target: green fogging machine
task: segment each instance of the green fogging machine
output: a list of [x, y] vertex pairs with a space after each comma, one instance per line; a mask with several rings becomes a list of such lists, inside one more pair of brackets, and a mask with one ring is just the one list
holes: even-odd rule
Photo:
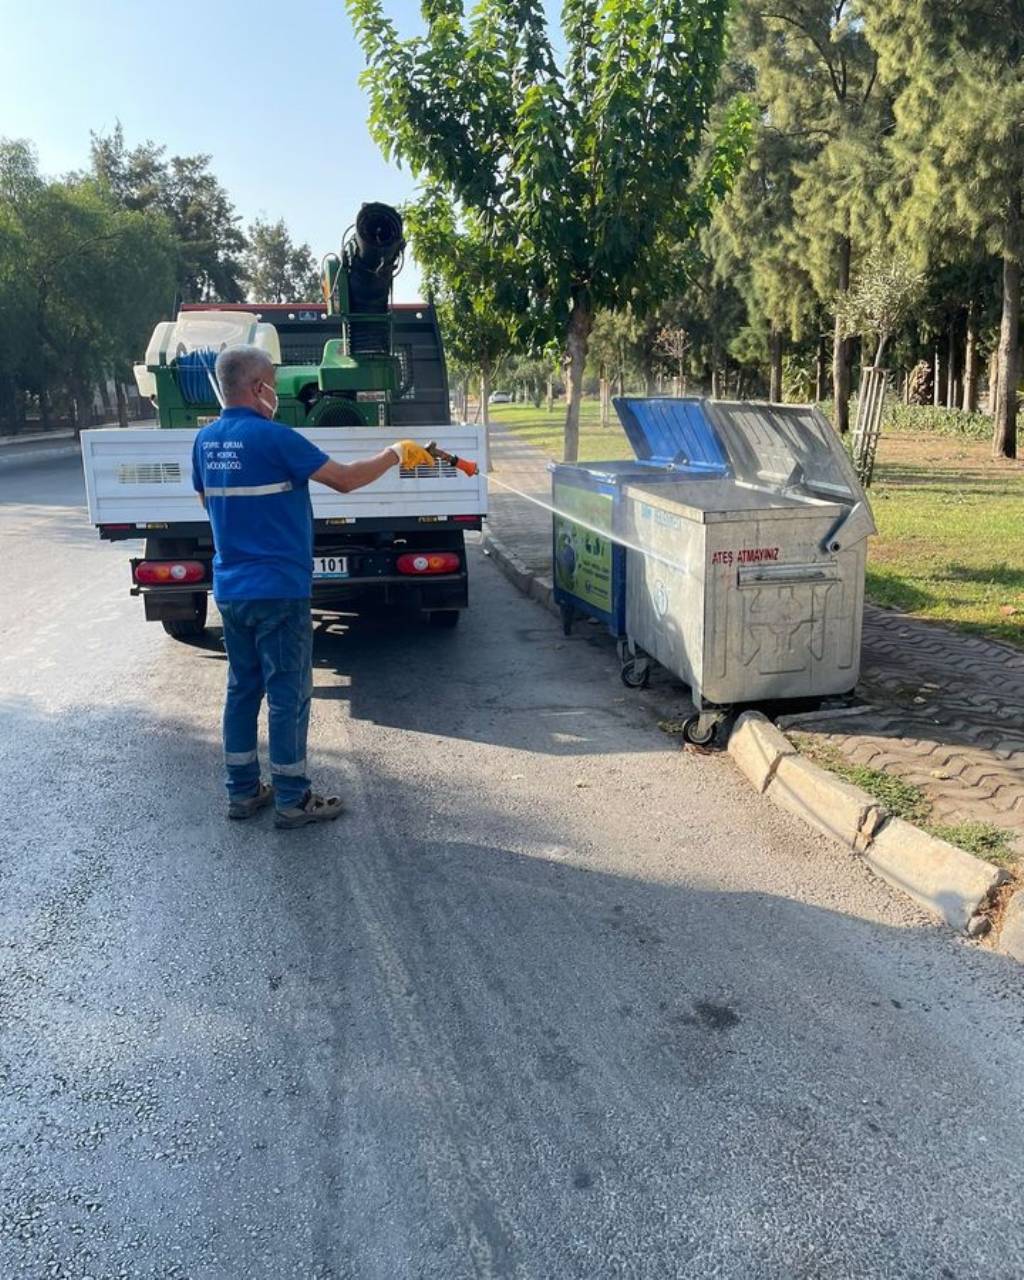
[[161, 427], [185, 428], [201, 426], [218, 416], [221, 398], [213, 373], [217, 353], [228, 345], [249, 344], [264, 348], [277, 368], [278, 420], [297, 427], [384, 426], [392, 424], [391, 405], [408, 391], [413, 373], [395, 345], [391, 298], [394, 279], [403, 265], [405, 242], [401, 215], [388, 204], [364, 203], [343, 242], [340, 254], [330, 253], [322, 260], [322, 304], [185, 304], [175, 320], [157, 325], [143, 363], [134, 369], [140, 393], [156, 401]]

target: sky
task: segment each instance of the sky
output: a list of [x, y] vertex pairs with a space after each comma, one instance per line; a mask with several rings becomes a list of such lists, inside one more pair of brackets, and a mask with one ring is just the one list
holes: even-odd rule
[[[357, 81], [364, 64], [342, 0], [179, 0], [161, 4], [139, 0], [0, 0], [0, 136], [29, 139], [35, 146], [43, 173], [54, 176], [87, 165], [91, 131], [109, 132], [120, 120], [129, 146], [150, 139], [167, 145], [169, 153], [206, 153], [246, 225], [253, 217], [284, 218], [295, 240], [308, 242], [317, 257], [337, 247], [360, 204], [373, 199], [397, 204], [411, 197], [416, 187], [409, 173], [385, 162], [366, 128], [367, 100]], [[386, 0], [386, 9], [404, 31], [416, 30], [419, 5], [411, 0]], [[398, 301], [415, 300], [420, 293], [416, 264], [409, 260], [395, 288]]]

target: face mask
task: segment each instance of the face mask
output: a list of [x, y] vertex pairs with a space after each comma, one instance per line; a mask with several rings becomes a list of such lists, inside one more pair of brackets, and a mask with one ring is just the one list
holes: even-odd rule
[[[279, 398], [275, 390], [270, 388], [273, 399], [272, 404], [262, 396], [258, 395], [257, 399], [267, 412], [269, 418], [273, 418], [276, 414], [279, 404]], [[263, 382], [259, 385], [269, 388], [269, 384]]]

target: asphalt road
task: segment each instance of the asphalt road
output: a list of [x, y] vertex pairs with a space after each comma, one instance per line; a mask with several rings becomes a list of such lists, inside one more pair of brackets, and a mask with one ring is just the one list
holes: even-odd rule
[[351, 815], [329, 829], [276, 833], [267, 819], [229, 825], [220, 789], [218, 722], [225, 665], [216, 643], [193, 649], [169, 640], [127, 595], [126, 548], [100, 544], [86, 523], [74, 460], [0, 472], [0, 1087], [0, 1277], [364, 1280], [617, 1277], [1019, 1277], [1024, 1275], [1024, 981], [1018, 968], [927, 923], [852, 858], [753, 796], [725, 759], [683, 752], [656, 728], [658, 693], [638, 697], [621, 688], [611, 648], [593, 632], [570, 639], [475, 553], [472, 610], [455, 634], [350, 619], [319, 634], [311, 743], [318, 781], [347, 795]]

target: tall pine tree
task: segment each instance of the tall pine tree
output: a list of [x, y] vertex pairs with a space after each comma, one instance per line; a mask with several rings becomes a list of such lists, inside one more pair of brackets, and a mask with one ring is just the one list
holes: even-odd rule
[[898, 85], [893, 152], [901, 166], [908, 194], [906, 218], [934, 240], [958, 237], [980, 245], [1002, 259], [1002, 302], [994, 406], [993, 456], [1013, 458], [1017, 447], [1016, 423], [1020, 361], [1021, 254], [1024, 249], [1024, 77], [1024, 5], [1017, 0], [873, 0], [869, 32], [883, 74]]
[[[809, 0], [765, 5], [763, 0], [744, 0], [737, 13], [739, 40], [755, 70], [761, 125], [783, 136], [794, 149], [789, 197], [792, 201], [792, 234], [818, 296], [828, 303], [848, 290], [857, 256], [878, 250], [885, 231], [884, 209], [873, 196], [881, 178], [881, 142], [891, 126], [891, 108], [874, 52], [865, 37], [861, 0]], [[837, 306], [834, 334], [833, 383], [836, 425], [841, 432], [848, 430], [851, 345], [843, 334]]]

